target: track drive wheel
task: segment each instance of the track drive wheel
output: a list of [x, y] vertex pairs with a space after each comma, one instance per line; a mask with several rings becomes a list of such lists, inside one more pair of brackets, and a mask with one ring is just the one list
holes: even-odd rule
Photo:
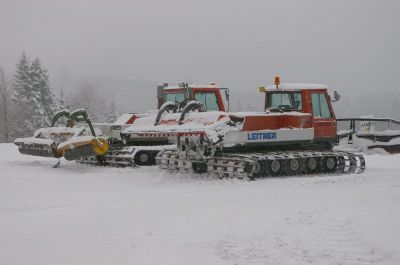
[[310, 173], [316, 173], [314, 172], [318, 171], [318, 161], [315, 157], [311, 157], [307, 159], [305, 164], [306, 168], [306, 170]]
[[140, 151], [135, 155], [134, 160], [135, 164], [141, 166], [146, 166], [153, 165], [155, 160], [155, 156], [149, 151], [143, 150], [144, 151]]
[[[255, 177], [254, 172], [257, 170], [263, 170], [258, 167], [259, 164], [257, 163], [251, 163], [245, 162], [243, 169], [243, 170], [245, 174], [249, 179], [254, 180]], [[241, 179], [243, 177], [237, 177]]]
[[253, 171], [252, 178], [260, 178], [264, 176], [265, 172], [265, 165], [264, 161], [260, 160], [257, 160], [253, 165]]
[[272, 160], [271, 162], [270, 160], [269, 167], [270, 171], [273, 176], [276, 176], [280, 174], [282, 169], [282, 165], [281, 161], [277, 160]]
[[299, 159], [293, 158], [289, 160], [287, 164], [288, 166], [288, 170], [290, 175], [298, 175], [301, 171], [301, 161]]
[[337, 158], [333, 156], [329, 156], [329, 157], [324, 158], [322, 162], [323, 162], [323, 167], [325, 172], [334, 172], [336, 171], [338, 167]]

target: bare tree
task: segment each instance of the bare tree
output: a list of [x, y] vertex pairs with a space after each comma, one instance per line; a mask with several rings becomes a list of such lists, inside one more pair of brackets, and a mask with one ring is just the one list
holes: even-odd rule
[[12, 95], [12, 88], [9, 84], [6, 78], [3, 68], [0, 67], [0, 96], [1, 116], [2, 132], [3, 136], [2, 139], [3, 142], [9, 142], [10, 138], [10, 132], [12, 112], [11, 107], [12, 109], [12, 103], [11, 99]]
[[107, 118], [108, 109], [104, 99], [98, 94], [94, 86], [88, 81], [83, 81], [75, 92], [69, 97], [68, 104], [72, 111], [74, 109], [82, 108], [86, 109], [89, 115], [93, 121], [100, 122], [105, 122]]

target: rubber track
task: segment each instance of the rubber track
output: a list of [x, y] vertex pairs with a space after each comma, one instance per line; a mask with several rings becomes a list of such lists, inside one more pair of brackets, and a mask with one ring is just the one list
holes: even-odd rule
[[[207, 165], [207, 172], [220, 178], [249, 178], [251, 179], [260, 178], [282, 176], [314, 175], [317, 174], [360, 174], [364, 172], [366, 166], [364, 156], [356, 153], [331, 151], [325, 152], [304, 151], [300, 152], [276, 152], [248, 154], [240, 154], [218, 155], [205, 161]], [[157, 162], [161, 168], [174, 172], [193, 172], [192, 165], [192, 161], [187, 160], [184, 155], [176, 150], [165, 150], [156, 157]], [[273, 171], [270, 164], [274, 161], [278, 161], [280, 166], [279, 170]], [[313, 170], [307, 164], [310, 159], [315, 159], [316, 166]], [[298, 161], [298, 168], [294, 170], [289, 166], [292, 160]], [[327, 159], [330, 159], [330, 167], [327, 166]]]
[[104, 156], [99, 157], [95, 156], [91, 156], [85, 157], [81, 159], [75, 160], [80, 163], [98, 166], [121, 167], [140, 167], [135, 164], [134, 155], [141, 151], [161, 151], [166, 146], [160, 145], [154, 146], [130, 146], [119, 148], [112, 149], [107, 152]]
[[136, 167], [135, 162], [134, 164], [134, 159], [129, 153], [125, 152], [121, 152], [120, 150], [116, 150], [116, 151], [109, 152], [105, 154], [106, 155], [100, 157], [92, 156], [86, 157], [82, 159], [77, 160], [77, 162], [85, 164], [93, 165], [98, 166], [121, 167]]

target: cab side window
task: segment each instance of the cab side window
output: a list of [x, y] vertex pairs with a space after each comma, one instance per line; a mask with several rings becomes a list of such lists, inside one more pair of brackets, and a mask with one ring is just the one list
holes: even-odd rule
[[213, 92], [196, 92], [195, 94], [195, 98], [196, 100], [201, 102], [205, 107], [207, 111], [218, 111], [220, 110], [217, 99], [216, 94]]
[[331, 118], [332, 116], [331, 112], [330, 111], [326, 97], [324, 93], [315, 93], [311, 95], [312, 103], [313, 116], [317, 118]]

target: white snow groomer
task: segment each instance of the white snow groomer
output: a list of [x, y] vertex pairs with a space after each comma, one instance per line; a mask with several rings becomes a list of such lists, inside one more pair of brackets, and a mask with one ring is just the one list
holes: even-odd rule
[[[63, 157], [67, 160], [74, 160], [88, 156], [100, 156], [105, 154], [108, 150], [108, 144], [107, 140], [101, 137], [97, 137], [91, 122], [85, 110], [81, 109], [71, 112], [64, 110], [59, 112], [53, 117], [51, 127], [47, 128], [42, 128], [36, 131], [33, 137], [21, 138], [17, 138], [14, 142], [18, 147], [20, 153], [28, 155], [37, 156], [57, 158]], [[63, 117], [67, 119], [65, 127], [55, 127], [56, 122]], [[78, 124], [84, 122], [84, 125]]]
[[158, 152], [172, 144], [176, 144], [176, 137], [170, 137], [167, 134], [147, 137], [142, 135], [138, 135], [134, 132], [139, 128], [147, 128], [148, 126], [163, 125], [173, 125], [177, 123], [175, 120], [168, 120], [169, 115], [174, 114], [179, 116], [183, 115], [190, 110], [190, 106], [187, 105], [189, 101], [195, 100], [201, 102], [204, 111], [226, 111], [229, 107], [229, 90], [214, 83], [207, 85], [191, 85], [182, 82], [175, 86], [171, 86], [166, 83], [157, 86], [157, 110], [139, 114], [138, 113], [124, 114], [113, 124], [99, 123], [94, 125], [95, 128], [101, 130], [103, 136], [108, 139], [109, 145], [109, 151], [102, 156], [91, 156], [83, 157], [78, 162], [114, 166], [138, 166], [155, 165], [156, 161], [155, 158]]
[[[173, 171], [202, 173], [209, 172], [220, 177], [255, 178], [272, 176], [326, 173], [362, 173], [365, 168], [365, 160], [361, 154], [347, 152], [333, 151], [333, 145], [337, 142], [336, 127], [336, 119], [331, 103], [339, 98], [337, 92], [332, 100], [328, 94], [326, 86], [313, 84], [281, 84], [276, 76], [275, 85], [270, 87], [260, 87], [260, 91], [265, 94], [265, 112], [258, 113], [254, 112], [230, 113], [224, 112], [201, 112], [200, 106], [194, 102], [187, 104], [192, 106], [191, 111], [184, 115], [170, 114], [162, 118], [159, 125], [139, 129], [134, 132], [145, 137], [165, 135], [177, 137], [177, 148], [161, 151], [156, 158], [161, 168]], [[173, 120], [178, 121], [175, 126], [167, 125]]]

